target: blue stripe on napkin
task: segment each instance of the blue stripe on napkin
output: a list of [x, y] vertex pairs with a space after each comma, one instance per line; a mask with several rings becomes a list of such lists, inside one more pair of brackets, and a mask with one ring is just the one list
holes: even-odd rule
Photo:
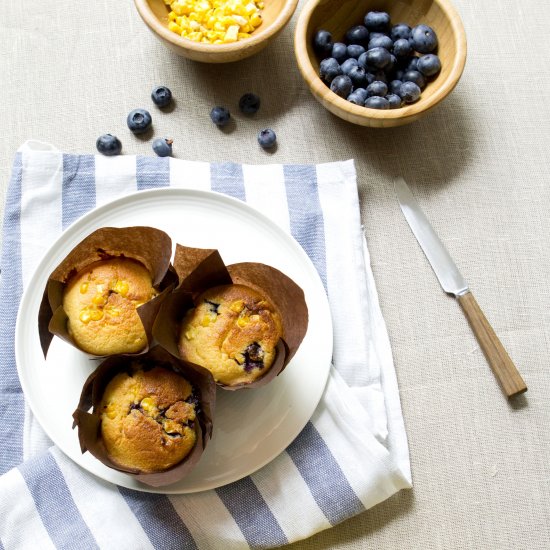
[[228, 163], [215, 163], [211, 164], [211, 190], [225, 194], [244, 201], [246, 200], [243, 171], [241, 165], [227, 162]]
[[315, 265], [326, 289], [327, 285], [326, 278], [326, 255], [324, 231], [324, 221], [318, 191], [316, 170], [315, 166], [305, 165], [285, 165], [283, 167], [289, 212], [291, 234], [299, 242]]
[[[352, 488], [333, 455], [320, 435], [311, 422], [309, 422], [299, 435], [286, 450], [309, 487], [312, 495], [329, 522], [334, 525], [353, 515], [364, 511], [364, 507]], [[327, 479], [330, 479], [330, 491], [327, 491]]]
[[170, 176], [169, 157], [155, 157], [136, 156], [136, 175], [137, 189], [142, 190], [166, 187], [170, 186]]
[[249, 476], [231, 484], [217, 488], [216, 492], [236, 522], [248, 543], [252, 547], [262, 547], [279, 546], [289, 543], [286, 536], [264, 499]]
[[122, 487], [118, 487], [119, 491], [138, 520], [155, 549], [163, 550], [167, 549], [194, 550], [198, 548], [191, 534], [166, 495], [139, 492]]
[[19, 466], [20, 471], [29, 489], [43, 524], [56, 548], [77, 548], [90, 549], [99, 548], [91, 532], [87, 526], [73, 500], [69, 489], [65, 481], [63, 474], [52, 455], [48, 452]]
[[17, 152], [13, 166], [11, 182], [6, 195], [1, 266], [2, 274], [0, 281], [0, 359], [0, 420], [1, 430], [0, 475], [21, 463], [23, 458], [22, 427], [25, 407], [16, 368], [14, 344], [15, 336], [15, 325], [19, 303], [22, 294], [21, 231], [22, 154]]
[[77, 219], [95, 207], [96, 203], [95, 170], [95, 157], [91, 155], [84, 155], [80, 156], [64, 154], [63, 160], [62, 203], [62, 227], [64, 229]]

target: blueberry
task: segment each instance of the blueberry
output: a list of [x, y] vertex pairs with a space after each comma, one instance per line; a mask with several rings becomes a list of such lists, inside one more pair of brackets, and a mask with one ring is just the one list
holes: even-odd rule
[[386, 96], [388, 92], [388, 87], [384, 82], [380, 81], [374, 81], [366, 87], [367, 97], [377, 96], [382, 97]]
[[151, 94], [151, 98], [154, 104], [161, 108], [167, 106], [171, 103], [172, 99], [172, 94], [170, 89], [165, 86], [158, 86], [153, 89]]
[[370, 32], [369, 35], [369, 40], [381, 38], [381, 37], [386, 36], [386, 33], [382, 32]]
[[357, 60], [353, 58], [348, 58], [341, 66], [341, 73], [345, 75], [349, 75], [349, 73], [352, 69], [353, 67], [359, 65], [358, 60]]
[[419, 57], [415, 56], [411, 56], [405, 66], [406, 71], [407, 70], [417, 70], [418, 63]]
[[388, 88], [390, 93], [393, 94], [398, 94], [400, 88], [402, 84], [402, 80], [398, 79], [393, 79], [389, 84]]
[[402, 80], [403, 76], [406, 71], [401, 69], [396, 69], [398, 70], [395, 70], [392, 76], [393, 78], [393, 80]]
[[341, 42], [337, 42], [333, 44], [331, 53], [331, 57], [337, 60], [338, 63], [342, 63], [349, 57], [347, 48], [346, 44]]
[[343, 70], [336, 59], [332, 58], [327, 58], [321, 61], [319, 69], [319, 74], [321, 78], [324, 82], [328, 84], [337, 76], [341, 74]]
[[396, 56], [401, 57], [405, 57], [409, 55], [412, 51], [412, 47], [408, 39], [402, 38], [396, 40], [393, 45], [393, 51]]
[[373, 82], [379, 79], [375, 78], [377, 77], [372, 73], [368, 72], [365, 75], [365, 85], [367, 86], [371, 84]]
[[264, 357], [265, 353], [262, 347], [258, 343], [254, 342], [255, 343], [249, 345], [243, 352], [244, 359], [244, 370], [249, 373], [253, 368], [257, 368], [262, 369], [264, 366]]
[[347, 98], [348, 101], [354, 104], [358, 105], [363, 106], [365, 101], [367, 97], [367, 93], [365, 88], [356, 88]]
[[384, 32], [388, 30], [390, 25], [390, 17], [388, 13], [375, 11], [370, 11], [365, 15], [364, 20], [365, 27], [370, 31], [377, 32]]
[[413, 49], [420, 53], [430, 53], [436, 49], [438, 42], [435, 31], [430, 26], [423, 24], [421, 24], [416, 26], [412, 29], [410, 38]]
[[164, 138], [156, 138], [152, 144], [153, 151], [160, 157], [164, 157], [171, 156], [172, 152], [172, 146], [173, 140]]
[[390, 53], [390, 62], [383, 68], [384, 72], [388, 73], [392, 72], [397, 64], [397, 59], [394, 54]]
[[367, 65], [375, 68], [382, 69], [388, 65], [391, 61], [391, 57], [389, 51], [384, 48], [378, 47], [367, 51], [366, 54]]
[[362, 66], [366, 69], [370, 68], [368, 66], [367, 52], [366, 52], [362, 54], [361, 54], [357, 60], [358, 64]]
[[420, 88], [413, 82], [409, 81], [403, 83], [398, 93], [405, 103], [412, 103], [416, 101], [420, 96], [421, 92]]
[[350, 77], [346, 75], [340, 75], [335, 77], [330, 85], [331, 92], [332, 91], [341, 97], [346, 98], [351, 93], [353, 86], [352, 81]]
[[242, 113], [247, 114], [254, 114], [259, 110], [261, 102], [259, 96], [253, 93], [246, 93], [239, 99], [239, 108]]
[[426, 80], [422, 73], [418, 71], [413, 70], [409, 70], [404, 73], [403, 78], [402, 77], [403, 82], [414, 82], [420, 89], [424, 88], [426, 84]]
[[152, 117], [148, 111], [144, 109], [135, 109], [128, 114], [127, 120], [127, 124], [130, 130], [135, 134], [141, 134], [147, 131], [151, 125], [152, 121]]
[[325, 30], [320, 30], [315, 33], [314, 38], [313, 45], [316, 52], [321, 55], [330, 55], [332, 50], [333, 43], [331, 33]]
[[349, 58], [352, 58], [357, 59], [365, 52], [365, 48], [361, 45], [357, 44], [350, 44], [347, 48], [347, 54]]
[[366, 46], [368, 42], [369, 34], [367, 28], [362, 25], [358, 25], [353, 27], [352, 27], [346, 32], [345, 37], [345, 41], [349, 44], [357, 44], [361, 45]]
[[404, 23], [398, 23], [392, 27], [390, 34], [391, 38], [395, 41], [399, 39], [410, 39], [411, 27]]
[[386, 98], [377, 96], [371, 96], [366, 99], [365, 103], [365, 107], [377, 109], [389, 109], [390, 107], [389, 101]]
[[402, 104], [402, 100], [400, 96], [394, 93], [386, 95], [386, 99], [388, 100], [390, 109], [400, 108]]
[[352, 82], [354, 89], [365, 85], [366, 76], [366, 72], [364, 68], [359, 65], [355, 65], [349, 72], [348, 75]]
[[384, 71], [382, 70], [377, 70], [372, 73], [373, 76], [375, 81], [379, 81], [383, 82], [387, 84], [388, 80], [386, 75]]
[[371, 34], [371, 39], [369, 40], [367, 49], [369, 50], [377, 47], [381, 47], [387, 49], [388, 51], [391, 50], [394, 45], [393, 41], [389, 36], [385, 35], [375, 36], [373, 39]]
[[427, 77], [435, 76], [441, 69], [441, 64], [440, 60], [438, 56], [434, 54], [421, 55], [418, 59], [417, 66], [417, 70]]
[[274, 146], [276, 142], [276, 136], [275, 132], [271, 129], [262, 129], [259, 133], [257, 138], [258, 142], [262, 148], [267, 149], [265, 148], [270, 148]]
[[122, 147], [121, 143], [116, 136], [110, 134], [106, 134], [99, 137], [96, 142], [96, 147], [99, 152], [107, 156], [112, 156], [120, 154]]
[[213, 107], [210, 113], [210, 117], [213, 123], [220, 127], [226, 126], [229, 122], [231, 117], [230, 113], [225, 107], [219, 106]]

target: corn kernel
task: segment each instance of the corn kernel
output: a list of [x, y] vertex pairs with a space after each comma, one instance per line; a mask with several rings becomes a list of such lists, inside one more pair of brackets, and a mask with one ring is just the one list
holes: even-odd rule
[[230, 307], [231, 311], [238, 313], [239, 313], [243, 310], [244, 306], [244, 301], [242, 300], [236, 300], [236, 301], [232, 303]]
[[102, 294], [97, 294], [93, 297], [92, 302], [95, 306], [96, 305], [100, 306], [105, 305], [106, 301], [107, 303], [107, 298]]
[[170, 5], [168, 29], [185, 38], [196, 41], [216, 44], [223, 43], [230, 43], [247, 38], [262, 22], [260, 11], [263, 7], [263, 2], [255, 0], [164, 0], [165, 4]]
[[254, 14], [250, 19], [250, 23], [253, 27], [257, 27], [262, 24], [262, 19], [261, 15], [257, 14]]
[[106, 414], [109, 419], [113, 419], [116, 418], [117, 414], [116, 408], [114, 404], [109, 404], [106, 409]]
[[82, 283], [80, 287], [80, 292], [81, 294], [85, 294], [87, 292], [89, 285], [89, 283], [87, 282], [83, 283]]
[[128, 294], [129, 288], [129, 284], [125, 281], [117, 280], [115, 284], [113, 289], [115, 293], [119, 294], [124, 297]]
[[249, 322], [248, 318], [244, 317], [240, 317], [237, 321], [237, 325], [242, 328], [243, 328], [250, 323]]
[[101, 320], [103, 317], [103, 312], [100, 310], [91, 310], [90, 312], [90, 316], [91, 320], [96, 321]]
[[89, 314], [88, 311], [84, 310], [80, 313], [79, 317], [80, 321], [84, 323], [88, 323], [91, 319]]
[[182, 31], [181, 27], [172, 21], [170, 21], [168, 25], [169, 30], [176, 33], [177, 34], [181, 35]]
[[151, 398], [149, 397], [145, 397], [147, 398], [142, 399], [140, 405], [141, 409], [145, 412], [154, 413], [156, 410], [156, 405], [155, 401]]

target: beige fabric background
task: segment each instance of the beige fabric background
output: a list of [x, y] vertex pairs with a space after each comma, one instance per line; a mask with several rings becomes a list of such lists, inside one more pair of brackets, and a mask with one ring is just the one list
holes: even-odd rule
[[[125, 126], [126, 115], [132, 108], [148, 105], [151, 87], [162, 82], [172, 88], [177, 103], [172, 113], [154, 113], [155, 136], [174, 136], [174, 153], [179, 158], [257, 163], [278, 162], [320, 162], [352, 158], [356, 160], [363, 218], [382, 308], [392, 342], [411, 454], [414, 488], [339, 526], [292, 546], [294, 550], [389, 548], [424, 549], [550, 549], [550, 381], [548, 360], [550, 344], [550, 222], [550, 170], [547, 158], [550, 135], [550, 72], [548, 67], [550, 6], [548, 2], [499, 0], [454, 0], [467, 30], [469, 56], [463, 78], [451, 96], [435, 112], [410, 126], [388, 130], [373, 130], [353, 126], [330, 115], [311, 96], [295, 66], [291, 37], [297, 17], [269, 49], [249, 60], [226, 66], [206, 66], [183, 60], [165, 50], [145, 28], [130, 1], [4, 0], [0, 5], [0, 178], [3, 201], [14, 152], [23, 141], [33, 138], [53, 143], [63, 151], [93, 153], [97, 136], [108, 131], [120, 136], [126, 153], [150, 154], [150, 142], [132, 136]], [[403, 174], [466, 277], [483, 309], [526, 379], [530, 391], [512, 406], [503, 398], [456, 302], [441, 290], [398, 208], [390, 180], [395, 174]], [[209, 122], [208, 113], [213, 104], [228, 105], [237, 118], [229, 133], [220, 132]], [[236, 104], [241, 94], [252, 90], [262, 95], [262, 108], [255, 120], [238, 116]], [[254, 140], [258, 129], [273, 126], [279, 137], [279, 148], [273, 155], [261, 151]]]

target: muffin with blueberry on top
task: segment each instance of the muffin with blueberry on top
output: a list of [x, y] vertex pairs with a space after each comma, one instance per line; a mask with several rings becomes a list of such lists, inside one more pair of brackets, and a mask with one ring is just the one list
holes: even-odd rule
[[99, 409], [101, 418], [101, 436], [109, 457], [116, 465], [124, 468], [137, 469], [142, 473], [150, 473], [164, 471], [179, 463], [190, 453], [197, 441], [196, 428], [198, 399], [190, 382], [183, 376], [168, 367], [156, 366], [148, 370], [137, 368], [130, 372], [119, 372], [106, 386]]
[[273, 364], [277, 354], [277, 344], [284, 336], [281, 316], [277, 308], [267, 299], [254, 289], [241, 284], [233, 284], [213, 287], [202, 293], [195, 301], [195, 307], [188, 311], [180, 324], [178, 345], [181, 357], [185, 360], [195, 363], [209, 370], [218, 384], [231, 387], [249, 384], [264, 376]]

